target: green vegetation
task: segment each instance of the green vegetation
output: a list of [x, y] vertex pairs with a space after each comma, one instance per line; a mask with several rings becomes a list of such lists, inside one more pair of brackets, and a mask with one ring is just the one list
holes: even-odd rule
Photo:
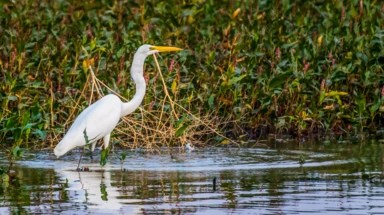
[[[129, 68], [134, 53], [141, 44], [170, 45], [184, 48], [184, 52], [162, 55], [159, 61], [170, 97], [181, 107], [165, 102], [166, 95], [152, 56], [147, 59], [145, 74], [149, 81], [147, 93], [142, 109], [129, 117], [139, 122], [146, 121], [144, 126], [136, 125], [126, 132], [115, 133], [114, 143], [128, 146], [125, 142], [136, 141], [138, 134], [132, 134], [132, 129], [150, 140], [150, 127], [160, 130], [169, 126], [177, 138], [197, 140], [202, 136], [209, 140], [218, 134], [203, 130], [203, 125], [180, 109], [182, 107], [205, 121], [215, 129], [246, 138], [271, 132], [298, 135], [323, 132], [355, 133], [367, 130], [373, 131], [381, 126], [384, 107], [384, 29], [384, 2], [372, 0], [330, 1], [258, 0], [228, 1], [199, 0], [183, 1], [179, 0], [159, 1], [90, 1], [6, 0], [0, 2], [0, 141], [18, 146], [31, 144], [54, 146], [80, 111], [96, 100], [98, 96], [92, 96], [95, 86], [86, 63], [88, 59], [94, 59], [93, 67], [97, 78], [127, 99], [134, 94], [134, 85], [130, 80]], [[167, 139], [168, 147], [175, 143]], [[151, 119], [163, 124], [151, 123]], [[101, 88], [105, 94], [109, 90]]]
[[15, 147], [11, 147], [14, 149], [8, 154], [10, 154], [8, 158], [9, 162], [9, 165], [7, 170], [5, 170], [2, 168], [0, 168], [0, 176], [2, 183], [3, 187], [7, 187], [9, 184], [9, 182], [14, 183], [17, 179], [15, 170], [13, 170], [13, 167], [15, 163], [16, 159], [21, 158], [24, 152], [24, 149], [22, 149], [17, 146]]

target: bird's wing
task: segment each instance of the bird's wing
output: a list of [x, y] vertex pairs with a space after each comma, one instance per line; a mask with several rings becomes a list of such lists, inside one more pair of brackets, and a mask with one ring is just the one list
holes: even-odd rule
[[110, 133], [114, 128], [117, 124], [120, 118], [121, 110], [121, 100], [117, 96], [113, 95], [108, 95], [99, 100], [87, 108], [77, 117], [75, 121], [66, 135], [70, 137], [81, 145], [85, 145], [85, 132], [88, 139], [90, 143], [99, 139]]

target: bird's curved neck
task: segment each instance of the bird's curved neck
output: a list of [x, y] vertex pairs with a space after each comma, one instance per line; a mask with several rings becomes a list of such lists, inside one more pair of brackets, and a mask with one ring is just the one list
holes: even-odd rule
[[144, 97], [146, 90], [146, 84], [145, 80], [143, 76], [143, 72], [144, 62], [147, 56], [143, 55], [135, 55], [133, 61], [131, 68], [131, 76], [136, 85], [136, 92], [133, 98], [128, 102], [122, 104], [122, 110], [121, 117], [125, 116], [133, 112], [138, 108], [142, 101]]

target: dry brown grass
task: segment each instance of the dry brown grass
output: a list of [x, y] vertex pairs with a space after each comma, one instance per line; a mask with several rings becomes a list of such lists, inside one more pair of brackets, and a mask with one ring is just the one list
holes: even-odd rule
[[[156, 57], [154, 54], [155, 61], [166, 97], [162, 98], [154, 97], [155, 102], [162, 104], [155, 107], [148, 104], [138, 108], [138, 110], [131, 114], [122, 118], [118, 125], [114, 130], [115, 137], [111, 140], [116, 142], [121, 147], [130, 149], [143, 148], [149, 151], [158, 151], [162, 147], [182, 146], [179, 148], [183, 151], [185, 143], [190, 143], [195, 146], [206, 146], [207, 143], [212, 142], [212, 138], [219, 136], [227, 143], [237, 143], [226, 137], [219, 132], [219, 127], [223, 127], [226, 122], [222, 121], [217, 117], [212, 117], [212, 114], [200, 115], [196, 115], [192, 113], [178, 102], [178, 98], [172, 97], [169, 95], [166, 84]], [[97, 78], [90, 64], [88, 68], [90, 72], [87, 83], [91, 84], [85, 85], [81, 95], [75, 103], [65, 124], [71, 123], [70, 119], [74, 119], [73, 115], [80, 110], [79, 105], [80, 100], [87, 96], [86, 89], [91, 88], [89, 99], [89, 105], [96, 98], [100, 98], [104, 96], [102, 88], [106, 88], [111, 92], [120, 97], [123, 102], [127, 102], [129, 100], [113, 90]], [[177, 137], [177, 131], [184, 125], [189, 125], [183, 133]], [[171, 106], [171, 111], [165, 111], [165, 105]], [[185, 116], [182, 122], [176, 125], [181, 116]], [[56, 135], [54, 140], [58, 141]]]

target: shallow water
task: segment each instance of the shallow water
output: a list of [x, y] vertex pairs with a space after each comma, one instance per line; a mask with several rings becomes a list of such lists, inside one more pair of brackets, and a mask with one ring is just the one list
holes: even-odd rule
[[[100, 167], [97, 155], [92, 162], [86, 155], [81, 164], [89, 166], [90, 172], [75, 172], [80, 150], [72, 151], [57, 161], [51, 152], [27, 152], [15, 165], [18, 180], [8, 185], [4, 184], [0, 190], [1, 197], [0, 214], [11, 213], [41, 213], [86, 214], [90, 213], [111, 214], [194, 214], [267, 214], [286, 213], [339, 214], [384, 213], [384, 179], [381, 183], [384, 167], [383, 145], [372, 140], [365, 142], [300, 143], [290, 142], [280, 143], [273, 141], [263, 148], [210, 148], [200, 149], [187, 153], [176, 152], [171, 156], [164, 151], [164, 154], [145, 154], [139, 151], [129, 154], [121, 166], [119, 158], [121, 151], [114, 151], [106, 167]], [[4, 154], [0, 154], [2, 158], [0, 164], [4, 169], [7, 165]], [[300, 160], [306, 161], [300, 166]], [[373, 180], [364, 180], [370, 176]], [[216, 180], [216, 186], [212, 185]]]

